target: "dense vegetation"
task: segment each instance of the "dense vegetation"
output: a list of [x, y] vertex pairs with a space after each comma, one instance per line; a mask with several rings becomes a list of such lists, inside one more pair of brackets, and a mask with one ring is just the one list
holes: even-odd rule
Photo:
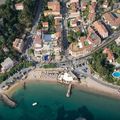
[[114, 71], [114, 67], [111, 63], [110, 65], [108, 61], [107, 63], [106, 56], [106, 55], [102, 53], [102, 50], [101, 50], [97, 52], [95, 52], [92, 56], [92, 60], [91, 58], [90, 63], [93, 69], [98, 73], [100, 73], [98, 74], [104, 78], [104, 79], [110, 81], [108, 82], [113, 82], [112, 72]]
[[[12, 44], [16, 37], [20, 37], [21, 38], [23, 34], [25, 34], [27, 31], [29, 27], [29, 30], [32, 26], [32, 23], [34, 16], [33, 12], [34, 14], [35, 1], [37, 0], [6, 0], [5, 4], [1, 5], [0, 8], [0, 63], [4, 61], [5, 58], [10, 57], [12, 60], [19, 61], [19, 63], [13, 67], [10, 71], [3, 74], [0, 74], [0, 81], [2, 81], [6, 79], [10, 76], [14, 74], [17, 71], [23, 68], [31, 66], [32, 64], [26, 61], [21, 60], [20, 54], [13, 49]], [[15, 4], [20, 2], [23, 2], [24, 6], [24, 9], [20, 11], [16, 10], [15, 8]], [[7, 48], [7, 51], [4, 50], [4, 48]]]
[[109, 47], [114, 54], [114, 56], [116, 60], [116, 63], [117, 61], [120, 65], [120, 47], [118, 46], [114, 43], [115, 44], [110, 45]]
[[[103, 52], [103, 49], [102, 49], [96, 52], [92, 55], [92, 59], [89, 60], [90, 65], [95, 72], [96, 72], [105, 80], [112, 83], [119, 84], [120, 86], [120, 80], [113, 78], [112, 74], [115, 68], [115, 66], [109, 63], [106, 58], [107, 56], [101, 52]], [[120, 50], [119, 45], [118, 47], [115, 43], [109, 46], [109, 47], [114, 54], [115, 59], [119, 64], [120, 62]]]
[[[3, 58], [9, 57], [14, 58], [18, 60], [19, 59], [19, 55], [14, 49], [13, 51], [12, 43], [16, 37], [21, 37], [25, 32], [26, 28], [30, 28], [32, 25], [34, 5], [35, 4], [35, 0], [6, 0], [6, 3], [0, 6], [0, 63], [5, 59]], [[21, 11], [17, 11], [15, 8], [15, 4], [18, 2], [23, 2], [24, 4], [24, 10]], [[10, 50], [9, 51], [5, 53], [3, 50], [4, 47], [6, 47]]]

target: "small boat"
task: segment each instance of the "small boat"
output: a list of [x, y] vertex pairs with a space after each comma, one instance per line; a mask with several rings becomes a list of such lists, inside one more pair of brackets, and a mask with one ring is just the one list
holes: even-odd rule
[[31, 105], [34, 106], [38, 105], [37, 104], [37, 102], [35, 102]]

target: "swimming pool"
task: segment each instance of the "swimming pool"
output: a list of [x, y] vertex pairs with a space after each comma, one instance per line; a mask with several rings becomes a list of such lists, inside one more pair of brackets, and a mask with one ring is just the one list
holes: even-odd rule
[[112, 76], [116, 78], [120, 78], [120, 72], [118, 71], [115, 72], [114, 73], [113, 71]]

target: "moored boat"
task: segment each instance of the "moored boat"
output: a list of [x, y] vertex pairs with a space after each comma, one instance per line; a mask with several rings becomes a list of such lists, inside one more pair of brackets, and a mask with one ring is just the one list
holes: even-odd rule
[[38, 105], [37, 104], [37, 102], [35, 102], [31, 105], [34, 106]]

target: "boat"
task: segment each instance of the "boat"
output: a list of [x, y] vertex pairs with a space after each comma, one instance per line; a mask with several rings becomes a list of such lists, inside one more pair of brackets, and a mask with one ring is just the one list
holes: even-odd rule
[[37, 104], [37, 102], [35, 102], [31, 105], [34, 106], [38, 105]]

